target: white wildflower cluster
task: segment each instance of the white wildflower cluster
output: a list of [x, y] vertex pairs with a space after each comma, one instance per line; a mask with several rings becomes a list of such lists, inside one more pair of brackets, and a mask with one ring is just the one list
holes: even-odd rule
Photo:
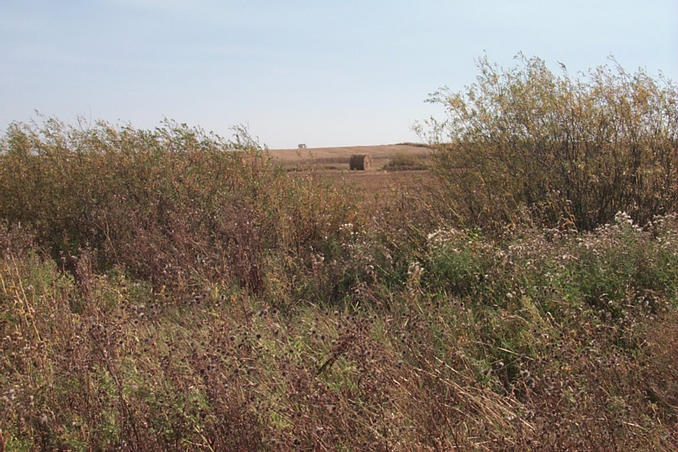
[[427, 241], [430, 246], [440, 246], [452, 240], [457, 237], [462, 233], [460, 231], [454, 228], [445, 228], [443, 229], [439, 229], [428, 234], [427, 237]]
[[559, 256], [562, 261], [579, 261], [579, 258], [575, 255], [571, 253], [567, 252], [566, 252]]
[[640, 231], [642, 230], [640, 226], [636, 224], [634, 224], [633, 220], [629, 214], [623, 211], [620, 211], [615, 214], [614, 220], [614, 224], [620, 226], [629, 226], [635, 230]]
[[350, 223], [344, 223], [339, 226], [339, 233], [351, 240], [357, 239], [360, 231], [356, 228], [354, 224], [349, 222]]
[[424, 273], [424, 269], [421, 263], [417, 261], [414, 261], [408, 265], [408, 273], [407, 286], [411, 291], [418, 287], [422, 276]]
[[355, 226], [351, 223], [344, 223], [339, 226], [339, 230], [342, 231], [353, 232], [353, 227]]
[[423, 274], [424, 270], [422, 265], [421, 263], [417, 261], [413, 261], [408, 267], [408, 276], [419, 275]]
[[313, 267], [318, 267], [324, 263], [325, 257], [322, 253], [314, 253], [311, 255], [311, 259]]

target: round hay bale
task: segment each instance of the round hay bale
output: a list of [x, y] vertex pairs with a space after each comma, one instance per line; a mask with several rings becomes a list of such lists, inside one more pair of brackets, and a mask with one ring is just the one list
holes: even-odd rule
[[366, 170], [370, 169], [372, 162], [371, 158], [369, 154], [356, 154], [351, 156], [349, 162], [349, 166], [350, 170]]

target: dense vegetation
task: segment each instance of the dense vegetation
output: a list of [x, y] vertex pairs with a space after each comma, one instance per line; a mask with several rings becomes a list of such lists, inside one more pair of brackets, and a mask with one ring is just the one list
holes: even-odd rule
[[[678, 444], [678, 220], [675, 214], [675, 175], [676, 117], [675, 88], [645, 77], [597, 71], [599, 85], [555, 78], [535, 59], [520, 69], [494, 73], [482, 63], [481, 78], [460, 110], [461, 97], [449, 98], [454, 108], [433, 165], [441, 183], [429, 190], [396, 194], [375, 209], [359, 196], [302, 174], [282, 172], [241, 129], [229, 140], [169, 121], [153, 131], [99, 124], [81, 129], [50, 120], [38, 125], [12, 124], [1, 141], [0, 166], [0, 450], [53, 449], [359, 450], [480, 449], [674, 449]], [[617, 111], [646, 90], [645, 106], [619, 127], [601, 112]], [[589, 115], [619, 131], [585, 129]], [[505, 110], [487, 100], [490, 93], [506, 100]], [[542, 91], [555, 99], [528, 106]], [[563, 143], [561, 126], [580, 134]], [[566, 96], [581, 103], [572, 110]], [[650, 134], [650, 119], [661, 121]], [[595, 89], [613, 89], [598, 98]]]
[[630, 75], [620, 67], [601, 66], [579, 79], [572, 79], [563, 68], [563, 75], [556, 75], [538, 58], [527, 60], [522, 57], [522, 65], [508, 70], [498, 68], [484, 59], [480, 59], [478, 80], [463, 93], [452, 93], [445, 88], [434, 93], [429, 100], [444, 106], [447, 114], [443, 120], [430, 120], [426, 129], [432, 141], [441, 143], [436, 166], [449, 207], [457, 221], [487, 227], [526, 219], [549, 226], [570, 222], [580, 229], [589, 229], [610, 222], [617, 212], [624, 211], [643, 225], [655, 216], [677, 210], [678, 199], [678, 88], [665, 79], [655, 80], [642, 70]]

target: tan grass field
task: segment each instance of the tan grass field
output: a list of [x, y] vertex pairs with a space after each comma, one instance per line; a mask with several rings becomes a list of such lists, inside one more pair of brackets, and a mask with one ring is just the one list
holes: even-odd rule
[[373, 165], [372, 170], [382, 169], [395, 156], [400, 153], [415, 156], [424, 160], [430, 154], [431, 149], [425, 145], [417, 144], [393, 144], [389, 145], [363, 146], [328, 147], [301, 149], [273, 149], [269, 151], [272, 156], [283, 164], [287, 168], [312, 169], [323, 169], [336, 170], [349, 169], [349, 157], [354, 154], [369, 154], [372, 158]]
[[[302, 174], [311, 174], [315, 177], [324, 178], [341, 186], [349, 186], [362, 192], [370, 199], [373, 194], [378, 199], [407, 191], [431, 181], [427, 170], [405, 170], [393, 171], [384, 169], [393, 158], [399, 155], [406, 155], [423, 162], [429, 158], [431, 151], [429, 147], [419, 144], [392, 144], [390, 145], [362, 146], [328, 147], [301, 149], [275, 149], [269, 151], [272, 157], [281, 163], [283, 167], [291, 171], [298, 171]], [[352, 154], [369, 154], [372, 158], [372, 168], [365, 171], [349, 171], [349, 160]]]
[[381, 200], [416, 190], [420, 190], [421, 185], [431, 183], [431, 178], [427, 170], [388, 171], [381, 170], [365, 171], [348, 171], [324, 170], [316, 173], [317, 177], [325, 178], [338, 186], [348, 186], [356, 189], [364, 194], [366, 201], [371, 201], [372, 199]]

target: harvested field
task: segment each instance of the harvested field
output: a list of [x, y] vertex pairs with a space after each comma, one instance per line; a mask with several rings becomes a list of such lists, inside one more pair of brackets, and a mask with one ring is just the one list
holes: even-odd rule
[[368, 154], [372, 159], [372, 170], [382, 169], [397, 154], [412, 155], [424, 160], [431, 154], [431, 149], [425, 145], [417, 144], [393, 144], [391, 145], [331, 147], [311, 148], [302, 150], [298, 149], [279, 149], [269, 150], [270, 154], [286, 168], [291, 169], [349, 169], [349, 158], [355, 154]]
[[432, 179], [428, 171], [400, 171], [396, 172], [378, 171], [338, 171], [321, 171], [313, 173], [316, 177], [323, 178], [341, 186], [348, 186], [356, 188], [365, 195], [367, 200], [371, 199], [370, 195], [375, 195], [379, 198], [395, 194], [402, 193], [415, 189], [423, 184], [431, 183]]
[[[355, 188], [361, 197], [362, 202], [370, 204], [374, 202], [379, 203], [384, 200], [414, 190], [419, 190], [422, 184], [428, 184], [432, 182], [431, 176], [427, 170], [410, 170], [390, 171], [384, 170], [393, 159], [403, 155], [411, 156], [415, 160], [426, 162], [432, 153], [429, 147], [418, 144], [395, 144], [393, 145], [310, 148], [305, 150], [293, 149], [281, 149], [269, 151], [273, 158], [282, 164], [282, 166], [290, 171], [296, 171], [301, 175], [307, 175], [336, 184], [340, 187]], [[350, 171], [349, 162], [351, 155], [368, 154], [372, 159], [372, 167], [365, 171]]]

